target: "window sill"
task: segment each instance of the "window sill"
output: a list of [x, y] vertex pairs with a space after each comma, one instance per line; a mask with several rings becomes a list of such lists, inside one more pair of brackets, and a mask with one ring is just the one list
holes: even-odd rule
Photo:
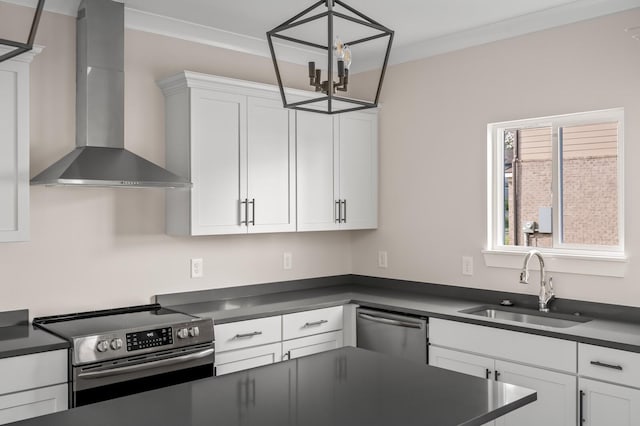
[[[565, 273], [614, 277], [624, 277], [627, 269], [628, 259], [624, 253], [596, 252], [584, 252], [578, 253], [566, 251], [565, 252], [556, 250], [552, 251], [542, 249], [538, 249], [544, 255], [546, 271]], [[482, 251], [486, 266], [514, 269], [521, 269], [523, 265], [523, 259], [528, 250], [534, 247], [530, 247], [525, 250], [499, 250], [495, 249]]]

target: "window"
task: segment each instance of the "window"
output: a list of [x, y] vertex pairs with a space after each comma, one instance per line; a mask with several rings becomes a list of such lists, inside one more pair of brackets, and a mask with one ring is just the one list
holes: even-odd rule
[[556, 256], [566, 255], [624, 259], [623, 184], [623, 109], [607, 110], [488, 124], [489, 166], [488, 252], [495, 251], [522, 253], [533, 247]]

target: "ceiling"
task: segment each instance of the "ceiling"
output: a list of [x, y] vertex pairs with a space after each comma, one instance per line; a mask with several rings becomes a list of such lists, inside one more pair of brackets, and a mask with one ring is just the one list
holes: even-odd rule
[[[344, 0], [349, 5], [396, 32], [389, 63], [399, 63], [528, 33], [621, 11], [640, 6], [640, 0], [394, 0]], [[138, 29], [264, 56], [269, 56], [265, 33], [312, 4], [316, 0], [240, 0], [116, 0], [123, 2], [126, 8], [126, 27]], [[46, 0], [45, 10], [75, 16], [80, 0]], [[0, 0], [32, 7], [38, 2], [34, 0]], [[301, 63], [306, 61], [298, 52], [290, 52], [286, 59]], [[361, 64], [363, 68], [373, 68], [374, 64]]]

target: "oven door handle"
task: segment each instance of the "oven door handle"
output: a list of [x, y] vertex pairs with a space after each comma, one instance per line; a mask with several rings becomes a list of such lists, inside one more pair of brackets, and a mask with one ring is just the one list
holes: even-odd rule
[[214, 353], [214, 349], [210, 348], [200, 352], [180, 356], [167, 359], [160, 360], [128, 366], [118, 367], [105, 370], [87, 372], [79, 373], [77, 378], [92, 379], [106, 377], [126, 373], [138, 371], [182, 363], [207, 357]]

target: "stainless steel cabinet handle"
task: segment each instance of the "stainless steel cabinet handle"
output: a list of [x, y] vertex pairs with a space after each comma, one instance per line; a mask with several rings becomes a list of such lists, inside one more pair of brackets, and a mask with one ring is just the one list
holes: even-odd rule
[[422, 323], [416, 323], [404, 321], [395, 320], [371, 315], [363, 313], [358, 313], [360, 318], [389, 325], [411, 328], [418, 328], [418, 329], [422, 328]]
[[491, 370], [487, 368], [486, 369], [485, 378], [488, 379], [490, 379], [491, 374]]
[[78, 377], [89, 379], [99, 378], [103, 377], [116, 375], [129, 372], [133, 372], [143, 370], [165, 366], [173, 365], [203, 358], [212, 355], [215, 349], [206, 349], [206, 350], [199, 352], [171, 358], [139, 364], [113, 368], [106, 370], [95, 371], [79, 373]]
[[252, 220], [250, 221], [249, 222], [247, 217], [247, 225], [251, 224], [251, 225], [255, 226], [255, 198], [251, 199], [253, 200], [247, 202], [247, 204], [251, 204], [252, 206]]
[[617, 370], [622, 371], [623, 369], [624, 368], [620, 365], [615, 365], [604, 363], [597, 361], [591, 361], [590, 364], [596, 366], [608, 368]]
[[496, 369], [494, 372], [494, 380], [497, 381], [498, 381], [499, 378], [501, 373], [499, 373]]
[[234, 338], [236, 339], [247, 338], [253, 337], [256, 336], [263, 334], [261, 331], [255, 331], [253, 332], [241, 334], [236, 334]]
[[288, 351], [282, 355], [282, 359], [285, 360], [290, 360], [291, 358], [291, 351]]
[[335, 222], [338, 223], [342, 222], [341, 221], [341, 212], [342, 214], [341, 207], [341, 202], [340, 200], [336, 200], [335, 202], [334, 213]]
[[[244, 199], [246, 200], [240, 200], [239, 205], [240, 203], [240, 209], [239, 213], [240, 219], [240, 225], [248, 225], [248, 199]], [[242, 216], [243, 204], [244, 206], [244, 220], [242, 220]]]
[[342, 201], [343, 205], [343, 211], [342, 218], [342, 222], [345, 223], [347, 222], [347, 203], [346, 199]]
[[585, 392], [581, 390], [580, 389], [579, 396], [579, 421], [580, 423], [584, 423], [586, 421], [584, 417], [584, 400]]
[[325, 319], [313, 322], [308, 322], [303, 325], [303, 328], [311, 327], [320, 325], [328, 322], [328, 320], [323, 320]]

